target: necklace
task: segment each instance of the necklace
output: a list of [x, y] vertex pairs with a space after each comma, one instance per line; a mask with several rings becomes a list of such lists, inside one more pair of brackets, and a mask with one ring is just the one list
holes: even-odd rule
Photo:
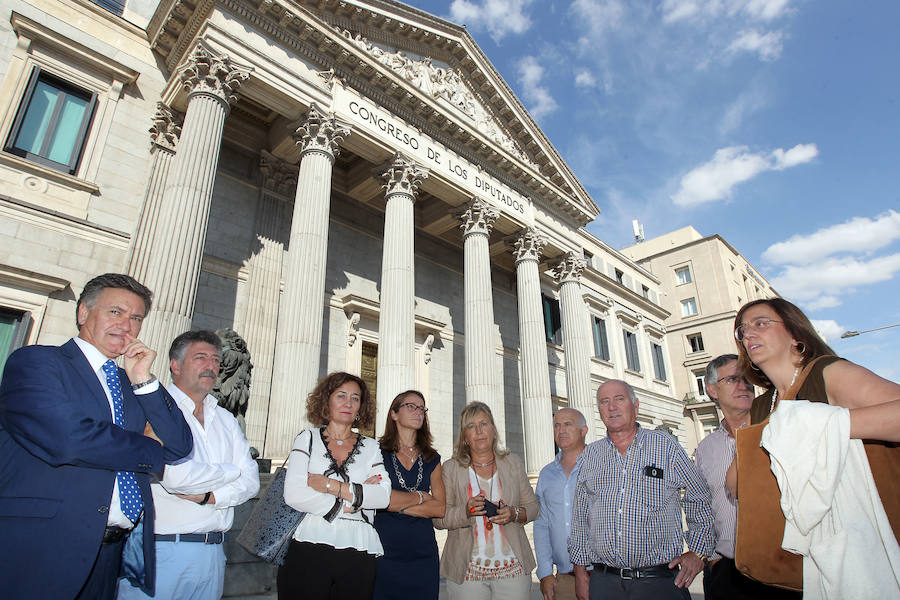
[[[774, 407], [777, 400], [778, 391], [776, 387], [773, 391], [772, 399], [770, 406], [770, 413], [774, 412]], [[795, 381], [800, 370], [800, 367], [796, 367], [793, 376], [789, 385], [788, 390], [792, 387]]]
[[490, 459], [492, 460], [483, 463], [479, 463], [472, 460], [472, 464], [475, 466], [483, 468], [491, 465], [495, 462], [495, 458]]
[[328, 436], [328, 437], [336, 442], [338, 446], [342, 446], [344, 443], [344, 441], [348, 439], [354, 435], [352, 431], [346, 436], [343, 438], [339, 438], [331, 433], [326, 428], [325, 432]]
[[418, 467], [418, 472], [416, 482], [411, 488], [407, 486], [405, 479], [400, 471], [396, 454], [392, 454], [391, 456], [395, 473], [399, 483], [403, 489], [409, 492], [417, 491], [423, 477], [423, 460], [420, 454], [417, 461]]

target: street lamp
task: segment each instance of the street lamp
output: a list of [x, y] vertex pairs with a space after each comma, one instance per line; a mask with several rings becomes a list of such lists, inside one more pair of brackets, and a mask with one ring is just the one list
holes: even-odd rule
[[861, 334], [884, 329], [900, 326], [900, 322], [896, 324], [893, 324], [875, 328], [866, 330], [859, 331], [853, 330], [846, 331], [840, 335], [841, 338], [848, 338], [857, 336]]

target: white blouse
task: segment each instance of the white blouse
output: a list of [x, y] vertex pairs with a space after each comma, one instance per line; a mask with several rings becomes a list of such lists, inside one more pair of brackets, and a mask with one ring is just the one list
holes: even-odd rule
[[[338, 548], [352, 548], [379, 556], [383, 555], [383, 548], [373, 524], [376, 509], [388, 507], [392, 485], [383, 464], [383, 459], [378, 441], [361, 435], [344, 464], [340, 468], [331, 456], [322, 437], [321, 428], [303, 430], [295, 439], [286, 474], [284, 496], [286, 504], [306, 514], [293, 536], [296, 541], [325, 544]], [[307, 485], [308, 473], [323, 474], [336, 481], [362, 484], [362, 509], [354, 513], [344, 511], [344, 506], [351, 507], [351, 502], [342, 500], [329, 493], [318, 492]], [[371, 475], [381, 475], [381, 482], [377, 484], [363, 484]], [[312, 441], [310, 453], [310, 435]]]

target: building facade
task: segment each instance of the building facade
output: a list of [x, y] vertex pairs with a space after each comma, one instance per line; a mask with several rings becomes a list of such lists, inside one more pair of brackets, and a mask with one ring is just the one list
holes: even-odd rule
[[338, 369], [358, 373], [376, 390], [379, 430], [394, 394], [414, 386], [425, 393], [438, 450], [449, 457], [463, 404], [477, 399], [491, 405], [505, 444], [524, 456], [532, 474], [553, 457], [551, 414], [562, 405], [581, 408], [599, 433], [595, 389], [610, 376], [626, 379], [639, 390], [642, 423], [685, 437], [667, 334], [670, 310], [660, 301], [664, 280], [583, 230], [600, 210], [464, 28], [391, 0], [212, 0], [112, 1], [2, 0], [4, 29], [0, 33], [0, 176], [5, 187], [0, 195], [0, 307], [11, 346], [30, 343], [60, 344], [73, 335], [74, 302], [85, 282], [100, 272], [129, 272], [154, 291], [154, 307], [141, 338], [161, 353], [154, 368], [165, 379], [168, 343], [184, 329], [232, 327], [247, 341], [254, 365], [246, 434], [264, 457], [284, 457], [305, 421], [305, 398], [319, 376]]
[[658, 277], [662, 293], [662, 304], [669, 313], [666, 325], [676, 388], [683, 396], [686, 440], [685, 445], [691, 453], [701, 439], [718, 426], [720, 415], [705, 391], [704, 372], [709, 361], [722, 354], [737, 352], [733, 335], [734, 319], [740, 307], [752, 300], [774, 297], [778, 295], [764, 277], [731, 245], [718, 235], [703, 236], [691, 226], [625, 248], [621, 252]]

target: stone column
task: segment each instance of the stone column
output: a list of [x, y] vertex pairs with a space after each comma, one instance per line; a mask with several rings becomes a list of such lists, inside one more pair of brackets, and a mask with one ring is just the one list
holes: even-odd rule
[[413, 387], [415, 370], [414, 319], [415, 300], [414, 279], [414, 216], [413, 207], [418, 187], [423, 179], [428, 176], [428, 170], [422, 168], [398, 152], [393, 158], [372, 173], [384, 180], [386, 203], [380, 294], [379, 336], [377, 366], [377, 401], [376, 434], [383, 433], [385, 415], [394, 397], [399, 393]]
[[262, 151], [259, 166], [262, 178], [255, 222], [255, 234], [256, 246], [247, 262], [248, 274], [248, 297], [244, 329], [241, 333], [246, 341], [255, 366], [249, 404], [246, 416], [246, 433], [249, 443], [263, 453], [272, 382], [276, 334], [281, 288], [282, 263], [284, 254], [283, 226], [288, 214], [290, 198], [294, 196], [298, 173], [297, 167], [281, 160], [266, 151]]
[[301, 148], [300, 166], [292, 219], [288, 254], [284, 270], [284, 294], [280, 303], [272, 389], [265, 446], [266, 457], [282, 457], [287, 455], [296, 435], [306, 424], [305, 412], [306, 398], [316, 383], [319, 373], [322, 339], [328, 234], [333, 163], [339, 152], [339, 142], [350, 133], [350, 128], [312, 103], [305, 123], [295, 132], [294, 139]]
[[539, 264], [542, 250], [547, 241], [536, 229], [528, 228], [513, 240], [516, 269], [519, 334], [526, 461], [526, 469], [531, 474], [537, 474], [543, 466], [552, 460], [554, 447], [552, 427], [547, 426], [553, 419], [547, 350], [541, 298]]
[[153, 240], [157, 227], [161, 220], [161, 208], [165, 185], [173, 163], [177, 144], [182, 128], [182, 116], [161, 102], [157, 102], [157, 112], [153, 118], [150, 130], [152, 146], [151, 151], [151, 164], [141, 216], [130, 247], [128, 259], [128, 273], [142, 283], [147, 277], [146, 265], [151, 253]]
[[188, 92], [188, 103], [178, 150], [165, 185], [159, 221], [154, 234], [152, 252], [147, 258], [145, 284], [154, 292], [154, 307], [142, 334], [143, 341], [158, 352], [153, 370], [162, 381], [169, 380], [167, 350], [174, 337], [190, 328], [207, 230], [208, 218], [225, 120], [238, 88], [249, 76], [250, 69], [235, 64], [226, 56], [215, 53], [201, 42], [176, 72]]
[[[569, 406], [580, 410], [585, 416], [589, 424], [593, 424], [596, 410], [596, 403], [591, 393], [590, 378], [590, 330], [581, 288], [580, 279], [586, 264], [583, 258], [570, 251], [554, 268], [553, 273], [559, 285], [563, 343], [565, 358], [567, 393]], [[592, 426], [588, 434], [588, 441], [595, 439], [595, 433]]]
[[486, 403], [491, 409], [498, 428], [502, 431], [504, 427], [504, 415], [503, 398], [495, 383], [494, 375], [497, 370], [498, 362], [495, 346], [491, 274], [489, 248], [489, 236], [493, 226], [499, 215], [498, 211], [480, 199], [474, 199], [466, 209], [456, 214], [460, 221], [464, 239], [464, 280], [465, 389], [467, 402], [478, 401]]

